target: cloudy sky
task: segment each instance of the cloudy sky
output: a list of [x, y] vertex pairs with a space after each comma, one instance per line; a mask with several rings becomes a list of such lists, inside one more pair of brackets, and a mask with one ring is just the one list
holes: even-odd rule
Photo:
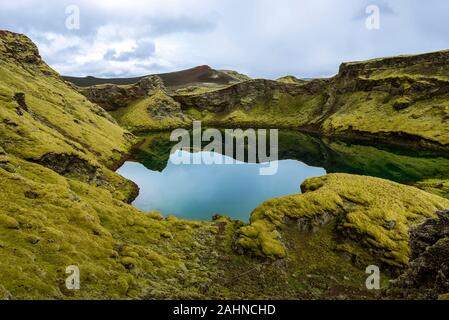
[[[13, 0], [0, 0], [0, 28], [26, 34], [36, 42], [44, 59], [61, 74], [81, 76], [90, 75], [103, 77], [118, 76], [133, 76], [172, 71], [206, 64], [218, 69], [233, 69], [254, 77], [275, 78], [289, 73], [304, 78], [334, 75], [342, 61], [364, 60], [375, 57], [425, 52], [449, 48], [449, 0], [416, 1], [412, 0], [185, 0]], [[380, 11], [380, 29], [367, 29], [366, 22], [372, 15], [366, 11], [369, 5], [376, 5]], [[72, 4], [79, 8], [79, 30], [76, 26]]]

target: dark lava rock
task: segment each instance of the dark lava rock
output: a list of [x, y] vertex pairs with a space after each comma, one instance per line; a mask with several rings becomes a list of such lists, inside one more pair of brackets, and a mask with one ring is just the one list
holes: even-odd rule
[[403, 110], [406, 109], [411, 106], [411, 101], [407, 100], [402, 100], [398, 101], [393, 104], [393, 108], [397, 111]]
[[17, 112], [19, 115], [23, 115], [23, 111], [27, 111], [29, 110], [25, 99], [25, 94], [21, 92], [17, 93], [15, 93], [14, 98], [14, 99], [17, 103], [19, 107], [17, 108]]
[[107, 183], [106, 179], [99, 168], [91, 164], [87, 160], [83, 159], [76, 155], [72, 154], [65, 154], [49, 153], [46, 154], [38, 160], [33, 160], [36, 162], [54, 171], [63, 176], [73, 178], [95, 184], [100, 185], [104, 185]]
[[4, 149], [1, 146], [0, 148], [0, 169], [2, 169], [6, 171], [11, 173], [15, 173], [16, 171], [15, 167], [11, 164], [8, 156]]
[[26, 191], [25, 193], [25, 197], [31, 199], [37, 199], [39, 196], [36, 192], [32, 191]]
[[410, 233], [410, 244], [412, 252], [410, 264], [406, 271], [393, 283], [389, 293], [394, 296], [399, 296], [400, 298], [435, 299], [442, 295], [449, 293], [449, 209], [437, 212], [439, 218], [426, 220], [423, 224], [413, 227]]

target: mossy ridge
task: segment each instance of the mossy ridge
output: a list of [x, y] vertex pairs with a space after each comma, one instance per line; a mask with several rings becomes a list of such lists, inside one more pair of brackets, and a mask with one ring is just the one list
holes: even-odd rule
[[292, 75], [289, 75], [281, 77], [276, 80], [277, 81], [288, 84], [301, 84], [305, 82], [307, 80], [303, 80], [299, 79]]
[[[44, 167], [9, 156], [10, 161], [17, 171], [13, 173], [0, 169], [1, 208], [0, 223], [1, 232], [0, 241], [1, 270], [0, 281], [4, 289], [10, 293], [14, 299], [45, 298], [57, 299], [88, 298], [100, 299], [109, 298], [177, 297], [192, 298], [202, 296], [200, 288], [212, 275], [214, 269], [208, 267], [208, 246], [213, 236], [210, 223], [179, 221], [173, 218], [165, 219], [156, 213], [145, 214], [122, 202], [106, 189], [75, 180], [65, 178]], [[70, 265], [80, 266], [82, 290], [78, 292], [67, 291], [64, 286], [65, 268]]]
[[145, 98], [134, 101], [125, 108], [121, 108], [111, 113], [113, 115], [121, 126], [135, 133], [153, 131], [160, 131], [173, 129], [183, 127], [188, 127], [193, 122], [189, 117], [181, 112], [180, 105], [173, 100], [164, 90], [157, 90], [155, 93]]
[[[0, 93], [2, 104], [1, 112], [2, 124], [0, 133], [4, 150], [24, 158], [37, 159], [50, 152], [55, 153], [70, 153], [79, 154], [91, 161], [97, 160], [104, 164], [109, 165], [130, 148], [133, 142], [131, 136], [125, 131], [115, 124], [113, 119], [104, 110], [89, 102], [82, 96], [61, 80], [58, 75], [43, 62], [38, 55], [33, 59], [29, 58], [27, 52], [33, 52], [35, 47], [25, 36], [8, 34], [0, 38], [0, 51], [3, 45], [18, 50], [24, 46], [22, 54], [26, 56], [28, 60], [22, 61], [17, 56], [9, 57], [3, 51], [3, 58], [0, 64]], [[20, 104], [15, 98], [19, 93], [23, 97]], [[33, 149], [27, 146], [33, 144]]]
[[[445, 105], [448, 98], [447, 95], [436, 97], [430, 100], [424, 100], [418, 101], [412, 104], [404, 110], [397, 111], [394, 106], [399, 102], [394, 99], [388, 102], [384, 101], [389, 97], [387, 93], [376, 91], [370, 92], [355, 92], [346, 94], [340, 97], [337, 103], [338, 107], [333, 107], [337, 110], [325, 120], [322, 125], [323, 131], [332, 133], [335, 135], [363, 136], [363, 133], [371, 134], [373, 139], [376, 135], [380, 141], [383, 135], [394, 137], [396, 134], [396, 140], [400, 140], [401, 135], [405, 136], [403, 140], [410, 140], [409, 143], [419, 145], [419, 141], [412, 141], [422, 139], [424, 143], [423, 148], [430, 147], [432, 143], [437, 147], [444, 149], [449, 143], [449, 136], [445, 119], [449, 119], [449, 107]], [[424, 145], [427, 142], [429, 146]], [[369, 117], [365, 116], [369, 113]]]
[[[86, 183], [81, 177], [63, 177], [44, 167], [23, 159], [39, 159], [50, 152], [65, 154], [75, 154], [105, 171], [129, 148], [132, 139], [129, 134], [118, 127], [102, 109], [85, 101], [68, 86], [54, 77], [54, 72], [42, 64], [36, 64], [36, 55], [25, 53], [15, 60], [8, 56], [1, 64], [3, 75], [14, 76], [13, 80], [0, 88], [1, 113], [5, 120], [1, 128], [2, 146], [6, 151], [1, 155], [0, 180], [2, 203], [0, 247], [2, 276], [0, 294], [6, 297], [21, 298], [141, 298], [164, 298], [169, 297], [188, 298], [209, 297], [207, 287], [217, 276], [214, 259], [210, 255], [216, 227], [206, 222], [180, 222], [172, 217], [164, 220], [156, 213], [145, 215], [121, 201], [125, 196], [117, 196], [116, 192], [127, 193], [120, 187], [107, 188]], [[274, 257], [285, 249], [276, 238], [287, 239], [285, 229], [278, 233], [267, 224], [266, 232], [259, 240], [266, 245], [259, 251]], [[85, 291], [67, 293], [64, 288], [65, 265], [80, 264]], [[74, 116], [69, 105], [65, 105], [53, 88], [59, 88], [60, 94], [74, 97]], [[16, 93], [25, 93], [25, 106], [17, 98]], [[313, 110], [320, 110], [320, 103], [311, 103]], [[220, 288], [225, 296], [233, 296], [226, 289]], [[64, 126], [64, 131], [57, 121], [60, 117]], [[364, 252], [355, 246], [348, 249]], [[362, 222], [357, 228], [367, 227]], [[100, 138], [104, 144], [95, 144]], [[242, 256], [244, 260], [248, 263], [249, 258]], [[337, 196], [331, 201], [339, 202]], [[277, 270], [275, 264], [271, 274]], [[42, 80], [42, 93], [39, 88]], [[274, 209], [273, 216], [278, 216]]]
[[[342, 64], [339, 72], [334, 78], [305, 81], [297, 81], [287, 76], [284, 81], [250, 80], [214, 90], [205, 89], [188, 94], [172, 94], [172, 98], [181, 104], [182, 113], [193, 119], [202, 121], [209, 125], [224, 127], [266, 127], [289, 128], [315, 132], [322, 135], [355, 138], [371, 141], [381, 141], [388, 144], [443, 150], [447, 151], [449, 147], [449, 136], [446, 123], [449, 118], [449, 107], [447, 103], [449, 96], [449, 71], [445, 63], [448, 51], [415, 56], [379, 59], [372, 61]], [[140, 131], [153, 130], [158, 126], [153, 123], [142, 123], [138, 127]], [[141, 121], [137, 115], [129, 121], [129, 129], [133, 130], [133, 121]], [[171, 118], [176, 119], [180, 116], [167, 114], [165, 117], [168, 123]], [[159, 129], [171, 127], [164, 124]], [[145, 112], [140, 114], [144, 117], [148, 117]]]
[[[193, 222], [164, 219], [156, 213], [146, 214], [126, 204], [136, 192], [133, 184], [112, 171], [135, 142], [135, 138], [116, 124], [104, 110], [88, 101], [60, 79], [58, 75], [42, 62], [34, 45], [25, 36], [9, 33], [0, 33], [0, 50], [2, 57], [0, 64], [0, 142], [0, 235], [0, 293], [2, 297], [18, 299], [143, 298], [195, 298], [204, 297], [203, 284], [208, 282], [214, 267], [209, 265], [208, 243], [212, 235], [209, 222]], [[65, 267], [73, 264], [80, 267], [82, 291], [68, 291], [65, 287]], [[53, 161], [40, 165], [51, 154]], [[75, 170], [68, 159], [75, 161], [79, 170]], [[97, 179], [89, 179], [92, 171]]]
[[353, 62], [343, 63], [340, 68], [340, 74], [347, 76], [353, 76], [354, 74], [367, 76], [371, 78], [374, 77], [384, 77], [392, 74], [399, 75], [407, 75], [416, 74], [426, 76], [439, 76], [446, 79], [449, 79], [449, 71], [447, 68], [447, 60], [449, 56], [449, 50], [443, 50], [434, 52], [412, 55], [403, 55], [391, 57], [378, 58], [366, 61]]
[[[291, 196], [269, 200], [253, 211], [250, 225], [243, 227], [240, 232], [239, 244], [257, 255], [276, 259], [286, 257], [286, 252], [278, 230], [284, 223], [286, 218], [297, 219], [305, 217], [312, 218], [330, 214], [338, 218], [338, 224], [335, 231], [342, 235], [344, 241], [356, 240], [362, 245], [362, 249], [372, 253], [377, 260], [393, 267], [401, 267], [407, 264], [409, 258], [408, 237], [408, 230], [411, 225], [418, 222], [427, 217], [433, 217], [436, 211], [448, 206], [448, 200], [425, 192], [415, 188], [376, 178], [342, 174], [331, 174], [323, 177], [310, 179], [304, 182], [301, 188], [304, 194]], [[347, 251], [358, 251], [349, 249], [343, 247]]]
[[[117, 194], [120, 199], [130, 201], [137, 190], [134, 184], [111, 171], [135, 142], [135, 138], [129, 133], [118, 126], [110, 115], [98, 106], [89, 102], [81, 95], [60, 79], [60, 77], [41, 60], [36, 47], [27, 37], [11, 33], [0, 36], [0, 50], [5, 59], [0, 61], [0, 76], [2, 80], [0, 84], [0, 117], [2, 121], [0, 127], [1, 146], [8, 154], [35, 162], [42, 163], [51, 168], [59, 168], [58, 172], [83, 181], [90, 181], [95, 184], [100, 184]], [[74, 161], [79, 164], [76, 171], [71, 165]]]

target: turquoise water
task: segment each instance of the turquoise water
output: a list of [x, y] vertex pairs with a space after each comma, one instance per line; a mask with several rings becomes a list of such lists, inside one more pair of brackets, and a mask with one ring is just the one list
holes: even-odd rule
[[378, 177], [410, 185], [425, 179], [449, 176], [449, 159], [446, 155], [380, 146], [366, 145], [316, 137], [297, 132], [280, 130], [279, 135], [279, 157], [277, 173], [271, 176], [260, 175], [260, 168], [266, 168], [267, 164], [249, 163], [241, 163], [234, 165], [221, 165], [189, 164], [175, 165], [172, 160], [177, 159], [181, 155], [189, 155], [197, 160], [204, 156], [225, 157], [215, 153], [190, 153], [186, 151], [171, 153], [174, 143], [170, 142], [169, 133], [154, 133], [144, 137], [144, 141], [131, 161], [126, 162], [117, 172], [134, 182], [140, 187], [140, 193], [132, 205], [144, 211], [158, 210], [165, 215], [172, 214], [182, 219], [210, 220], [214, 214], [223, 214], [246, 222], [254, 208], [270, 198], [300, 193], [300, 185], [305, 179], [330, 173], [347, 173]]
[[[309, 177], [320, 176], [327, 172], [322, 168], [312, 167], [296, 160], [282, 160], [277, 162], [278, 169], [276, 174], [264, 176], [259, 174], [259, 169], [268, 165], [238, 162], [232, 165], [218, 164], [207, 165], [203, 164], [175, 164], [171, 161], [185, 151], [178, 151], [172, 154], [165, 169], [161, 172], [149, 170], [142, 164], [135, 162], [126, 162], [117, 172], [123, 176], [135, 182], [140, 188], [140, 194], [132, 205], [144, 211], [158, 210], [165, 215], [171, 214], [184, 219], [209, 220], [215, 214], [223, 214], [239, 220], [247, 221], [252, 210], [268, 199], [300, 192], [300, 184]], [[204, 152], [188, 154], [196, 158], [204, 156]], [[221, 155], [207, 153], [208, 156], [225, 157]]]

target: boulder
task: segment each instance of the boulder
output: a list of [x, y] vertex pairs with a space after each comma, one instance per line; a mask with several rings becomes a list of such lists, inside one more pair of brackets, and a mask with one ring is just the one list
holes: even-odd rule
[[437, 211], [438, 218], [427, 219], [425, 222], [412, 228], [410, 232], [411, 261], [407, 269], [393, 284], [391, 291], [392, 295], [398, 295], [398, 291], [401, 298], [422, 299], [437, 299], [441, 296], [449, 292], [449, 210]]

